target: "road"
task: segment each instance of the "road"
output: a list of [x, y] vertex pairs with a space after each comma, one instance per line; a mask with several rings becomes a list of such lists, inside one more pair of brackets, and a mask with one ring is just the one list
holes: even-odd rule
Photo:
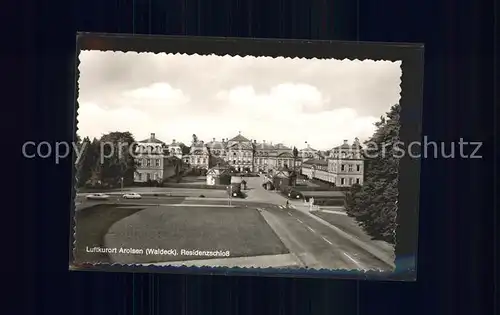
[[[247, 193], [248, 199], [257, 202], [264, 202], [274, 204], [261, 207], [263, 215], [285, 244], [289, 246], [291, 251], [295, 252], [303, 264], [311, 268], [317, 268], [379, 270], [386, 270], [391, 268], [387, 263], [380, 260], [350, 240], [340, 235], [337, 231], [315, 219], [312, 215], [298, 209], [303, 201], [289, 201], [293, 208], [285, 208], [286, 198], [275, 192], [265, 190], [262, 186], [262, 178], [248, 178], [247, 182], [250, 189]], [[358, 233], [365, 233], [359, 228]], [[344, 219], [341, 212], [339, 216]], [[343, 229], [342, 224], [338, 228]], [[338, 222], [345, 222], [343, 219]]]
[[[298, 266], [319, 269], [325, 268], [329, 269], [386, 270], [392, 270], [391, 266], [387, 263], [387, 259], [382, 259], [371, 251], [367, 250], [367, 246], [372, 246], [368, 237], [359, 237], [365, 232], [350, 223], [348, 227], [346, 217], [339, 212], [339, 220], [329, 219], [330, 225], [326, 224], [316, 217], [305, 210], [302, 201], [290, 201], [290, 207], [286, 207], [286, 198], [275, 192], [265, 190], [262, 186], [262, 178], [257, 177], [246, 178], [248, 189], [244, 192], [248, 195], [245, 200], [232, 199], [231, 204], [236, 205], [243, 205], [258, 209], [266, 221], [289, 250], [296, 258]], [[229, 201], [225, 198], [210, 198], [188, 197], [184, 198], [163, 196], [143, 196], [142, 200], [128, 200], [113, 196], [107, 203], [134, 204], [176, 204], [181, 203], [185, 205], [193, 204], [218, 205], [228, 205]], [[102, 203], [102, 201], [89, 201], [80, 195], [76, 200], [77, 210], [92, 205]], [[334, 211], [329, 216], [335, 218]], [[366, 244], [366, 246], [360, 246], [360, 242]], [[340, 234], [339, 229], [346, 232]]]

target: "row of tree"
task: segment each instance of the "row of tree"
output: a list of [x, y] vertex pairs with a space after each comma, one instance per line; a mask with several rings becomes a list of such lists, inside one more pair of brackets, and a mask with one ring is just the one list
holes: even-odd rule
[[77, 138], [77, 144], [78, 150], [75, 163], [76, 171], [76, 181], [78, 187], [92, 186], [109, 187], [118, 187], [121, 185], [128, 185], [132, 184], [134, 180], [134, 176], [137, 166], [133, 155], [135, 142], [133, 135], [129, 132], [112, 132], [102, 136], [99, 140], [95, 138], [91, 140], [87, 137], [83, 139]]
[[398, 192], [398, 176], [399, 160], [392, 151], [395, 146], [391, 145], [399, 141], [399, 137], [400, 123], [399, 118], [401, 109], [399, 104], [392, 106], [386, 117], [381, 117], [380, 121], [375, 124], [376, 128], [375, 132], [368, 142], [376, 144], [376, 149], [371, 150], [370, 154], [365, 156], [365, 176], [363, 186], [357, 185], [353, 185], [350, 190], [346, 193], [346, 200], [345, 204], [348, 215], [355, 217], [361, 225], [372, 237], [386, 241], [395, 245], [395, 238]]

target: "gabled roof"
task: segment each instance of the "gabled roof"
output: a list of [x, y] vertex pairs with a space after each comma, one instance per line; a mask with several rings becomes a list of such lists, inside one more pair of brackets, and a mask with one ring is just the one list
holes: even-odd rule
[[229, 140], [227, 141], [242, 142], [250, 142], [250, 140], [244, 137], [240, 134], [236, 136]]
[[251, 144], [243, 142], [239, 142], [234, 144], [233, 144], [228, 148], [233, 148], [247, 150], [253, 150], [253, 146]]
[[218, 175], [229, 174], [229, 169], [226, 167], [220, 166], [216, 166], [211, 168], [207, 171], [207, 174]]

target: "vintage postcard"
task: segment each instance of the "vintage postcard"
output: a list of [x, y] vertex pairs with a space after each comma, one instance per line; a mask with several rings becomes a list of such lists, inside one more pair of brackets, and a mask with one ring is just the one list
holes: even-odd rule
[[[81, 34], [79, 38], [76, 117], [75, 192], [72, 233], [72, 269], [93, 268], [130, 268], [148, 272], [167, 272], [197, 268], [226, 273], [234, 268], [240, 272], [268, 271], [274, 275], [297, 273], [338, 277], [392, 279], [403, 268], [402, 280], [415, 280], [418, 198], [418, 156], [406, 145], [420, 139], [420, 91], [405, 91], [404, 79], [421, 85], [420, 46], [391, 47], [385, 44], [369, 44], [312, 43], [307, 56], [293, 56], [295, 49], [308, 43], [262, 40], [167, 38]], [[400, 235], [404, 253], [404, 266], [397, 266]], [[313, 57], [314, 50], [324, 46], [323, 56]]]

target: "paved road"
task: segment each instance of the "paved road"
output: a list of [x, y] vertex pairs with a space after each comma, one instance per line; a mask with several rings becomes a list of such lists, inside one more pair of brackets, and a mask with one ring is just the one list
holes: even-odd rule
[[[301, 205], [303, 207], [302, 201], [289, 201], [293, 208], [285, 209], [286, 198], [276, 192], [265, 190], [262, 186], [262, 178], [249, 178], [247, 182], [250, 189], [247, 193], [248, 199], [257, 202], [267, 202], [275, 205], [261, 207], [263, 214], [280, 236], [299, 256], [308, 267], [317, 268], [379, 269], [385, 270], [390, 268], [386, 263], [375, 257], [364, 249], [344, 237], [331, 228], [323, 224], [307, 213], [298, 209]], [[337, 227], [352, 232], [353, 226], [343, 227], [344, 220], [339, 219]], [[364, 233], [359, 227], [357, 233]]]

